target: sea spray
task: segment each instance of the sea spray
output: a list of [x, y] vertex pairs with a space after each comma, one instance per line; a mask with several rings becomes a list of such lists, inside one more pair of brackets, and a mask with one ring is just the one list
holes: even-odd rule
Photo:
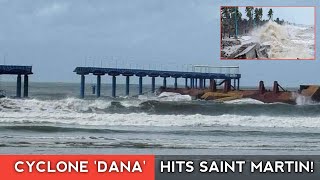
[[316, 105], [319, 103], [314, 102], [311, 98], [311, 97], [300, 95], [302, 94], [296, 93], [292, 93], [292, 96], [295, 100], [297, 105], [301, 106], [306, 105]]
[[[252, 39], [264, 45], [270, 46], [268, 53], [269, 58], [301, 59], [312, 58], [314, 57], [313, 46], [310, 42], [313, 43], [312, 38], [312, 32], [308, 31], [312, 28], [305, 26], [306, 27], [301, 27], [290, 25], [280, 25], [272, 21], [270, 21], [261, 27], [256, 29], [252, 33], [253, 38]], [[300, 32], [307, 33], [303, 37]]]

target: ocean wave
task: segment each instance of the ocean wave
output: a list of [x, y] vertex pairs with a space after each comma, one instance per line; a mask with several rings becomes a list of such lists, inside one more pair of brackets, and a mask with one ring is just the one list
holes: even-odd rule
[[74, 98], [68, 98], [60, 100], [19, 99], [13, 99], [5, 98], [0, 100], [0, 117], [10, 115], [11, 113], [32, 114], [44, 116], [48, 116], [60, 114], [74, 116], [76, 117], [84, 114], [88, 114], [94, 116], [97, 114], [119, 114], [142, 113], [160, 115], [193, 115], [195, 114], [217, 116], [222, 115], [258, 116], [263, 115], [273, 117], [293, 116], [297, 117], [312, 116], [320, 116], [320, 104], [315, 104], [303, 103], [299, 106], [275, 103], [276, 104], [267, 104], [251, 99], [245, 99], [235, 100], [224, 103], [216, 103], [212, 101], [178, 101], [172, 100], [168, 101], [156, 99], [152, 100], [152, 99], [143, 100], [139, 99], [106, 99], [86, 100]]
[[[320, 136], [320, 133], [317, 131], [285, 131], [272, 129], [258, 128], [254, 129], [236, 128], [236, 129], [213, 127], [211, 128], [207, 127], [200, 129], [189, 127], [191, 128], [173, 128], [175, 129], [159, 128], [152, 129], [146, 128], [132, 128], [134, 129], [127, 128], [111, 127], [113, 128], [90, 126], [74, 126], [51, 124], [13, 124], [9, 125], [0, 125], [0, 130], [3, 132], [7, 130], [11, 131], [22, 132], [29, 132], [46, 133], [50, 136], [42, 136], [36, 138], [44, 139], [48, 139], [53, 138], [48, 134], [53, 133], [88, 133], [90, 139], [102, 139], [106, 140], [111, 138], [105, 138], [112, 134], [112, 135], [119, 134], [129, 134], [142, 135], [149, 134], [168, 135], [168, 134], [180, 136], [187, 136], [191, 134], [195, 136], [253, 136], [257, 137], [258, 136], [293, 137], [297, 137]], [[7, 139], [12, 139], [14, 136], [0, 136], [0, 138]], [[82, 138], [75, 136], [77, 137], [70, 137], [67, 139], [77, 139]], [[66, 138], [64, 135], [59, 138]]]
[[257, 29], [252, 33], [255, 39], [258, 39], [259, 42], [264, 45], [271, 45], [271, 49], [268, 53], [270, 58], [290, 58], [294, 59], [313, 58], [314, 56], [314, 52], [313, 48], [312, 48], [314, 44], [313, 39], [314, 39], [313, 34], [313, 28], [307, 27], [301, 27], [290, 25], [280, 25], [272, 21], [270, 21], [263, 26]]
[[151, 126], [168, 127], [172, 126], [181, 127], [201, 127], [230, 126], [259, 127], [268, 127], [275, 128], [273, 127], [288, 128], [320, 128], [320, 116], [307, 117], [305, 116], [295, 117], [289, 116], [283, 117], [260, 115], [262, 116], [238, 115], [230, 115], [230, 114], [214, 116], [197, 114], [191, 115], [159, 115], [143, 113], [115, 114], [72, 113], [61, 114], [55, 113], [25, 113], [13, 112], [11, 113], [0, 113], [0, 124], [6, 125], [7, 124], [52, 124], [61, 125], [65, 124], [72, 125], [99, 126], [103, 127], [114, 126]]

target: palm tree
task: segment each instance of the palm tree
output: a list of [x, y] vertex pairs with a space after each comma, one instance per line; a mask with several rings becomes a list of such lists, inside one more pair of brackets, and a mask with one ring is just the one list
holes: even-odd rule
[[272, 9], [271, 8], [268, 12], [269, 21], [270, 19], [273, 20], [273, 13], [274, 13]]
[[253, 9], [255, 9], [251, 6], [247, 6], [249, 7], [246, 7], [245, 11], [246, 13], [247, 18], [248, 16], [249, 22], [249, 28], [252, 24], [253, 14]]
[[228, 7], [228, 27], [229, 39], [231, 36], [231, 30], [232, 18], [233, 8], [232, 7]]
[[226, 29], [226, 25], [227, 25], [226, 21], [227, 13], [227, 9], [226, 7], [222, 7], [221, 10], [221, 38], [224, 37], [225, 37]]
[[259, 13], [259, 9], [257, 8], [255, 8], [254, 11], [254, 19], [255, 25], [258, 25], [259, 21], [259, 17], [260, 17]]
[[221, 16], [222, 20], [221, 19], [222, 23], [222, 24], [224, 36], [225, 36], [226, 30], [228, 27], [228, 33], [230, 38], [230, 23], [231, 25], [230, 18], [230, 11], [228, 7], [222, 7], [221, 11], [222, 17]]
[[230, 8], [231, 10], [231, 18], [233, 22], [234, 26], [234, 32], [235, 38], [237, 38], [238, 32], [238, 26], [241, 22], [242, 18], [242, 15], [240, 11], [239, 12], [239, 7], [234, 7]]
[[259, 21], [262, 21], [263, 13], [263, 9], [261, 8], [259, 8]]
[[261, 19], [262, 21], [263, 13], [263, 9], [261, 8], [255, 8], [254, 13], [254, 19], [256, 23], [256, 25], [260, 25]]

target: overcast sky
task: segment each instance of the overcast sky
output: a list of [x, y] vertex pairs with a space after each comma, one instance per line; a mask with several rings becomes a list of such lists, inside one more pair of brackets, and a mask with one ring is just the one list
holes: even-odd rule
[[[280, 20], [284, 19], [283, 20], [294, 23], [299, 24], [310, 25], [314, 25], [314, 20], [315, 16], [314, 12], [315, 8], [313, 7], [262, 7], [263, 9], [263, 19], [269, 19], [268, 14], [268, 12], [271, 8], [273, 11], [273, 19], [279, 18]], [[245, 8], [246, 7], [240, 7], [239, 10], [242, 14], [242, 18], [248, 19], [246, 15]]]
[[34, 73], [30, 81], [56, 81], [79, 82], [79, 77], [72, 72], [74, 68], [85, 64], [90, 65], [94, 64], [100, 66], [101, 60], [104, 66], [116, 61], [120, 64], [126, 62], [135, 66], [150, 65], [170, 65], [179, 64], [180, 68], [184, 64], [206, 64], [215, 66], [226, 65], [239, 65], [243, 77], [241, 81], [243, 85], [257, 85], [259, 80], [265, 80], [267, 85], [271, 85], [273, 80], [277, 80], [284, 86], [296, 86], [302, 83], [320, 84], [320, 61], [220, 61], [220, 40], [219, 36], [220, 12], [220, 6], [228, 5], [255, 6], [310, 6], [319, 5], [320, 0], [270, 0], [266, 1], [256, 0], [129, 0], [13, 0], [0, 0], [0, 63], [6, 53], [6, 64], [16, 64], [33, 65]]

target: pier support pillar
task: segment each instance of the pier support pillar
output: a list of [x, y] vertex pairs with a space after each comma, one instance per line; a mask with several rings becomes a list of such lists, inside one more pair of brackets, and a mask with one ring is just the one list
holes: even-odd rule
[[116, 97], [116, 76], [112, 76], [112, 97]]
[[193, 89], [195, 87], [194, 82], [194, 78], [191, 78], [191, 85]]
[[80, 98], [84, 98], [85, 90], [85, 75], [81, 75], [81, 79], [80, 92]]
[[166, 88], [167, 86], [166, 76], [165, 78], [164, 76], [163, 83], [163, 87]]
[[206, 79], [203, 79], [203, 87], [205, 90], [206, 86]]
[[228, 93], [226, 92], [230, 91], [231, 84], [231, 80], [230, 79], [226, 79], [224, 83], [224, 93]]
[[96, 96], [99, 97], [100, 97], [101, 93], [101, 75], [97, 75], [97, 85]]
[[126, 76], [126, 96], [129, 96], [130, 80], [130, 77], [128, 76]]
[[233, 84], [234, 90], [236, 90], [236, 79], [232, 80], [234, 81]]
[[216, 92], [217, 88], [217, 85], [215, 80], [213, 79], [211, 79], [210, 82], [210, 88], [212, 92]]
[[155, 77], [152, 77], [152, 93], [155, 93]]
[[278, 93], [279, 91], [279, 85], [277, 81], [274, 81], [273, 90], [274, 93]]
[[16, 94], [16, 95], [19, 99], [21, 96], [21, 74], [18, 74], [17, 79]]
[[199, 88], [202, 89], [203, 89], [203, 79], [201, 77], [199, 80]]
[[28, 97], [28, 91], [29, 93], [28, 89], [29, 85], [28, 75], [24, 75], [24, 97]]
[[190, 78], [190, 88], [193, 88], [193, 78]]
[[177, 88], [177, 78], [175, 78], [174, 87], [176, 90]]
[[198, 78], [195, 78], [195, 88], [198, 88]]
[[237, 81], [238, 81], [237, 86], [237, 90], [240, 90], [240, 78], [238, 78]]
[[266, 90], [264, 84], [264, 83], [265, 82], [261, 81], [259, 83], [259, 92], [260, 94], [264, 94]]
[[143, 87], [142, 80], [143, 80], [141, 75], [140, 77], [139, 75], [139, 95], [142, 95], [142, 85]]
[[188, 78], [185, 78], [185, 88], [188, 88]]

